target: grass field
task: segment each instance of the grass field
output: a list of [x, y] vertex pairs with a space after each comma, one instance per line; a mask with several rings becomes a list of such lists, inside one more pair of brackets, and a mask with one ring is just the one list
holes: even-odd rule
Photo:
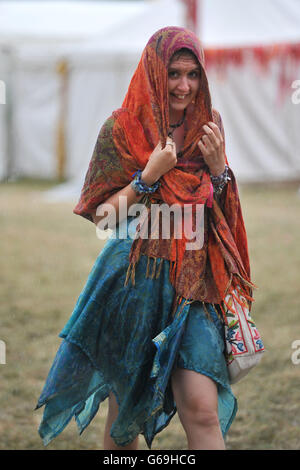
[[[6, 343], [6, 364], [0, 364], [1, 383], [0, 394], [0, 449], [45, 449], [37, 432], [43, 409], [33, 411], [60, 342], [58, 334], [68, 319], [103, 243], [96, 236], [95, 229], [91, 223], [72, 213], [74, 203], [43, 203], [40, 199], [40, 191], [52, 187], [53, 183], [37, 181], [21, 181], [0, 184], [1, 269], [0, 274], [0, 339]], [[240, 193], [249, 242], [253, 280], [259, 288], [256, 292], [252, 313], [261, 333], [267, 350], [261, 363], [243, 380], [232, 387], [238, 399], [239, 412], [228, 434], [227, 449], [300, 449], [300, 366], [291, 361], [293, 341], [300, 339], [300, 199], [297, 195], [299, 184], [265, 186], [240, 186]], [[101, 449], [107, 405], [107, 401], [102, 404], [96, 417], [79, 438], [74, 420], [46, 449]], [[186, 438], [176, 414], [167, 428], [157, 435], [153, 443], [153, 449], [186, 449]], [[140, 436], [140, 449], [147, 449], [143, 436]]]

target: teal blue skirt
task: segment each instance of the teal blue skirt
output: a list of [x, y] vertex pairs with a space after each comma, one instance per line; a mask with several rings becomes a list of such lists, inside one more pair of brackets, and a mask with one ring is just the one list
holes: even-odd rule
[[119, 405], [118, 416], [111, 428], [111, 436], [117, 446], [126, 446], [138, 435], [142, 433], [149, 449], [156, 434], [163, 430], [177, 411], [171, 387], [171, 373], [177, 367], [188, 369], [206, 375], [216, 382], [218, 393], [218, 412], [220, 425], [224, 439], [236, 414], [237, 401], [231, 390], [224, 353], [224, 324], [213, 306], [197, 301], [183, 306], [179, 305], [174, 313], [172, 307], [175, 291], [169, 280], [169, 260], [157, 259], [162, 263], [159, 277], [146, 277], [148, 257], [142, 255], [136, 266], [134, 286], [131, 282], [124, 286], [129, 260], [129, 254], [134, 235], [133, 217], [128, 217], [111, 235], [97, 258], [69, 319], [59, 335], [62, 341], [54, 359], [36, 408], [45, 406], [43, 416], [38, 430], [45, 446], [62, 432], [71, 419], [75, 418], [80, 434], [89, 424], [97, 412], [101, 403], [113, 392]]

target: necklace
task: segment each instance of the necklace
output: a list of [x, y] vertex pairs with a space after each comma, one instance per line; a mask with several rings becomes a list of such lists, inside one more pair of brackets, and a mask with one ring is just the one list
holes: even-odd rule
[[168, 137], [173, 137], [173, 132], [174, 132], [176, 128], [180, 127], [184, 122], [186, 115], [186, 109], [185, 107], [182, 118], [180, 120], [177, 124], [170, 125], [170, 127], [173, 129], [168, 133]]

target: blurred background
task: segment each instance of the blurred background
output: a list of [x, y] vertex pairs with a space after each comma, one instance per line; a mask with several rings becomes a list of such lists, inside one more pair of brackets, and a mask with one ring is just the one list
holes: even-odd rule
[[[203, 43], [213, 105], [221, 113], [225, 130], [227, 158], [238, 180], [249, 243], [253, 280], [258, 287], [253, 313], [267, 350], [262, 363], [245, 379], [234, 386], [240, 409], [229, 433], [227, 444], [229, 449], [300, 449], [300, 356], [297, 352], [300, 342], [299, 300], [300, 284], [300, 0], [229, 0], [0, 1], [0, 226], [1, 230], [0, 311], [0, 449], [44, 449], [37, 432], [42, 410], [33, 411], [60, 341], [58, 334], [68, 319], [95, 261], [105, 242], [97, 239], [94, 225], [72, 213], [79, 195], [99, 130], [113, 110], [120, 107], [144, 46], [157, 29], [170, 25], [184, 26], [195, 31]], [[80, 438], [73, 422], [47, 449], [101, 449], [107, 405], [105, 401], [94, 420]], [[176, 415], [166, 429], [155, 438], [153, 449], [186, 449], [185, 436]], [[141, 449], [146, 447], [141, 437]]]

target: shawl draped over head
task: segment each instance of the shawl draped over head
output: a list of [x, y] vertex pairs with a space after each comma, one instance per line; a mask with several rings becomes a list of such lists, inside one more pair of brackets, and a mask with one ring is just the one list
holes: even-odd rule
[[[176, 302], [181, 303], [182, 298], [190, 302], [197, 300], [225, 306], [225, 296], [232, 291], [239, 292], [245, 297], [251, 310], [253, 284], [250, 279], [250, 270], [246, 232], [242, 215], [237, 185], [233, 172], [229, 169], [231, 178], [219, 197], [211, 197], [212, 186], [209, 171], [197, 144], [204, 133], [203, 124], [213, 120], [218, 126], [224, 138], [222, 121], [219, 113], [212, 108], [209, 88], [204, 66], [204, 53], [197, 36], [192, 32], [180, 27], [166, 27], [156, 32], [147, 43], [132, 79], [121, 108], [113, 112], [101, 128], [87, 172], [79, 201], [72, 212], [93, 221], [92, 214], [98, 206], [131, 182], [133, 173], [145, 167], [150, 155], [159, 141], [165, 146], [169, 127], [168, 66], [174, 53], [181, 48], [189, 48], [198, 59], [201, 70], [200, 87], [195, 101], [188, 106], [186, 119], [188, 124], [181, 156], [174, 167], [160, 178], [161, 185], [155, 193], [145, 197], [146, 215], [137, 226], [136, 236], [133, 241], [130, 253], [126, 282], [130, 279], [135, 284], [135, 267], [141, 254], [153, 259], [153, 269], [158, 258], [170, 260], [170, 280], [176, 291]], [[189, 204], [192, 210], [190, 222], [195, 232], [197, 220], [194, 209], [198, 203], [204, 208], [204, 242], [200, 248], [186, 250], [186, 239], [184, 230], [180, 239], [175, 236], [174, 225], [169, 238], [162, 238], [160, 215], [158, 222], [159, 230], [155, 237], [142, 237], [142, 233], [150, 233], [150, 208], [153, 203], [181, 207]]]

